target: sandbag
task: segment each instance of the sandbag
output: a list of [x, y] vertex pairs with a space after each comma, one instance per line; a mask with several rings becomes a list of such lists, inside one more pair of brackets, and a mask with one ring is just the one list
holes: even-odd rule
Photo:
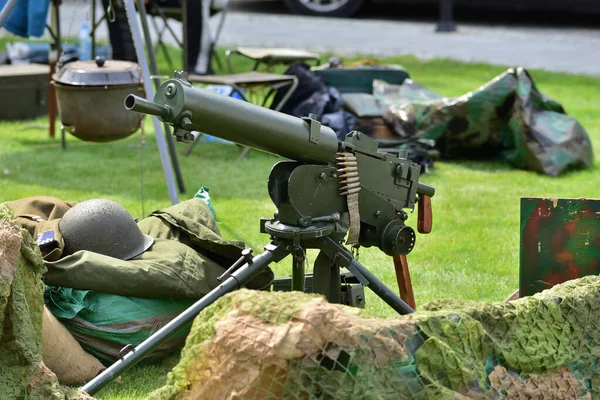
[[203, 311], [195, 320], [178, 364], [168, 376], [166, 385], [151, 394], [147, 399], [229, 399], [233, 398], [270, 399], [288, 398], [303, 399], [518, 399], [590, 399], [600, 397], [597, 357], [600, 352], [600, 336], [596, 333], [600, 322], [600, 276], [588, 276], [558, 285], [541, 293], [507, 302], [484, 302], [453, 300], [441, 300], [426, 304], [413, 314], [384, 319], [365, 316], [365, 310], [327, 303], [323, 297], [295, 292], [264, 292], [241, 290], [226, 295]]
[[[193, 304], [194, 300], [182, 298], [146, 298], [123, 296], [106, 293], [47, 285], [45, 289], [45, 296], [48, 307], [83, 348], [107, 365], [119, 359], [121, 351], [126, 344], [137, 346], [183, 311]], [[190, 327], [189, 324], [155, 349], [148, 357], [155, 359], [161, 358], [181, 348]]]
[[90, 354], [84, 351], [76, 340], [54, 315], [50, 312], [48, 308], [44, 306], [42, 337], [42, 353], [44, 362], [51, 371], [55, 373], [58, 379], [62, 384], [71, 385], [87, 382], [92, 379], [106, 368], [95, 358]]

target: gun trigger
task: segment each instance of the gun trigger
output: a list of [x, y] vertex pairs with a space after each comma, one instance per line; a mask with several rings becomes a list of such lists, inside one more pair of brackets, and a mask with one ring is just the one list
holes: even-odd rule
[[431, 197], [424, 195], [419, 195], [418, 200], [418, 216], [417, 229], [419, 233], [426, 234], [430, 233], [432, 229], [432, 216]]

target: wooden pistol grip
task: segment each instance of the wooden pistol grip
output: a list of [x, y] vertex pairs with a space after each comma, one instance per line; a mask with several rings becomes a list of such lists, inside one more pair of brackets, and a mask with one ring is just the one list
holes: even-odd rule
[[430, 233], [432, 229], [432, 216], [431, 197], [424, 195], [419, 195], [418, 202], [418, 218], [417, 229], [419, 233], [426, 234]]

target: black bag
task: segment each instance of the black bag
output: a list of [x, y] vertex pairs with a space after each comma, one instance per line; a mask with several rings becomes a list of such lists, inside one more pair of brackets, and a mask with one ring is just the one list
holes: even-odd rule
[[[284, 106], [280, 111], [290, 115], [294, 115], [294, 111], [301, 103], [310, 98], [313, 93], [326, 90], [326, 87], [321, 78], [316, 75], [310, 70], [310, 65], [303, 63], [294, 63], [285, 71], [284, 75], [294, 75], [298, 80], [298, 85], [287, 101]], [[288, 92], [289, 88], [285, 87], [286, 88], [279, 89], [274, 96], [272, 104], [275, 105], [279, 104], [283, 97]]]

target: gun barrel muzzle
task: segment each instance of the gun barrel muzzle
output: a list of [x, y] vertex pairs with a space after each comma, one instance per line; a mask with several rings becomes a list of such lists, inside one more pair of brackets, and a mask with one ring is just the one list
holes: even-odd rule
[[424, 195], [429, 197], [433, 197], [435, 193], [435, 188], [431, 186], [419, 182], [418, 184], [417, 193], [421, 195]]
[[168, 106], [154, 103], [136, 95], [130, 94], [125, 99], [125, 108], [129, 110], [152, 115], [157, 116], [162, 119], [167, 119], [170, 114], [170, 110]]

